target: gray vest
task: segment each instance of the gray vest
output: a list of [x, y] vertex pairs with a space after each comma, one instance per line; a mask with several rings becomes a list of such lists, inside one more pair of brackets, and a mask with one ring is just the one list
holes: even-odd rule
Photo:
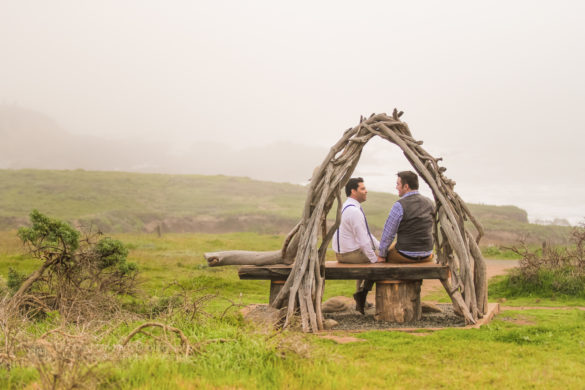
[[420, 252], [433, 250], [433, 236], [432, 236], [434, 220], [434, 203], [429, 199], [419, 194], [414, 194], [397, 200], [403, 206], [403, 217], [399, 225], [397, 232], [397, 240], [396, 249], [403, 251]]

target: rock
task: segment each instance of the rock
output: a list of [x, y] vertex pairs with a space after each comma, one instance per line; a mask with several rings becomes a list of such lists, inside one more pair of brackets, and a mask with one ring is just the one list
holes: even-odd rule
[[353, 309], [355, 305], [353, 298], [342, 296], [337, 296], [331, 298], [323, 303], [322, 304], [322, 313], [330, 313], [341, 312]]
[[241, 309], [240, 312], [246, 321], [252, 322], [262, 327], [272, 329], [277, 328], [283, 320], [286, 313], [286, 308], [278, 310], [267, 305], [256, 304], [252, 304]]
[[442, 309], [435, 304], [428, 302], [423, 302], [425, 301], [421, 302], [421, 307], [422, 313], [442, 313], [443, 311]]
[[339, 323], [336, 321], [332, 319], [325, 319], [323, 323], [324, 329], [329, 330], [338, 325]]

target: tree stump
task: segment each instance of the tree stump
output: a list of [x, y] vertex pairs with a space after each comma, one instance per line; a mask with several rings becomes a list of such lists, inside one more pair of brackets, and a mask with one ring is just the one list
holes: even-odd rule
[[285, 280], [271, 280], [270, 288], [269, 303], [271, 305], [278, 294], [283, 287], [285, 283]]
[[421, 319], [422, 314], [420, 298], [421, 284], [421, 280], [409, 281], [402, 281], [398, 280], [394, 281], [386, 280], [388, 281], [376, 281], [376, 310], [375, 319], [381, 321], [404, 323], [413, 322]]

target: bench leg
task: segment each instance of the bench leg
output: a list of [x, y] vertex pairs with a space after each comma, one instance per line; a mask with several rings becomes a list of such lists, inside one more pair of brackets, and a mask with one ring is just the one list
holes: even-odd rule
[[270, 288], [269, 303], [269, 304], [273, 304], [272, 303], [284, 285], [285, 284], [285, 280], [271, 280]]
[[406, 323], [416, 321], [421, 319], [422, 313], [420, 300], [421, 280], [409, 281], [376, 281], [376, 311], [375, 318], [376, 320], [400, 323]]

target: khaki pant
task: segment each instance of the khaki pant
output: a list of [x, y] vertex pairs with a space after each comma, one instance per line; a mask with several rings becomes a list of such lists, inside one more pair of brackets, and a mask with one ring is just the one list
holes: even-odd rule
[[343, 263], [353, 264], [370, 263], [369, 258], [363, 253], [361, 249], [358, 249], [351, 252], [341, 253], [336, 253], [336, 257], [338, 262]]
[[429, 262], [433, 259], [434, 255], [432, 254], [425, 258], [418, 260], [410, 259], [404, 256], [395, 248], [396, 242], [394, 242], [389, 248], [386, 260], [388, 263], [405, 264], [422, 263]]
[[[371, 263], [369, 259], [361, 250], [362, 249], [358, 249], [351, 252], [341, 253], [336, 253], [336, 258], [339, 263], [356, 264], [367, 264]], [[369, 280], [356, 280], [356, 293], [366, 290], [367, 291], [371, 291], [374, 282]]]

